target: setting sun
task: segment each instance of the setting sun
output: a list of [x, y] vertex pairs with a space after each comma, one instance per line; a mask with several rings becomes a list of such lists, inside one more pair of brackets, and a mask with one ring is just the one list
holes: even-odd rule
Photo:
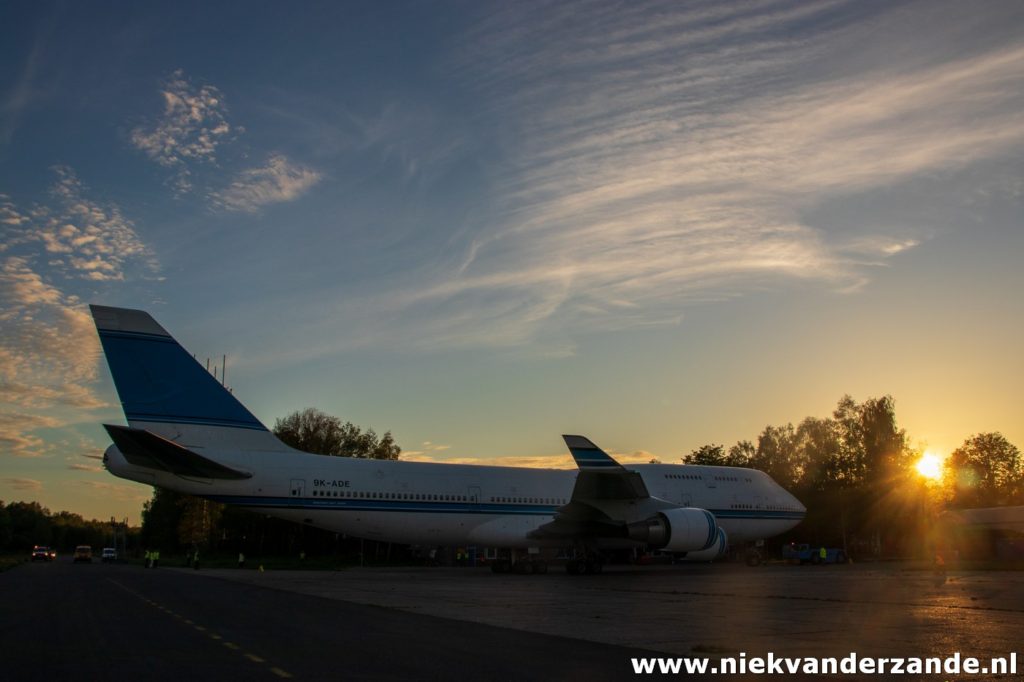
[[933, 481], [937, 481], [942, 478], [943, 468], [943, 458], [936, 454], [931, 452], [925, 452], [916, 464], [916, 469], [921, 476]]

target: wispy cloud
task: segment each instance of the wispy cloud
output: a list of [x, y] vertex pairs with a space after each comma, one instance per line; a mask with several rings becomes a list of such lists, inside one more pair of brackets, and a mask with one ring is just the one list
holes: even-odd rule
[[76, 481], [72, 484], [77, 487], [81, 486], [91, 490], [95, 495], [111, 498], [120, 501], [141, 503], [149, 499], [149, 488], [101, 481], [85, 480], [83, 481]]
[[135, 127], [131, 133], [132, 144], [157, 163], [175, 171], [173, 183], [178, 194], [192, 190], [191, 168], [194, 163], [216, 163], [217, 148], [241, 130], [230, 125], [227, 120], [227, 107], [222, 93], [212, 85], [194, 86], [182, 70], [175, 71], [165, 83], [161, 91], [164, 107], [163, 113], [151, 125]]
[[435, 444], [429, 441], [424, 441], [417, 450], [403, 450], [401, 454], [401, 459], [414, 460], [421, 457], [425, 458], [424, 461], [429, 461], [434, 457], [450, 449], [451, 446], [445, 445]]
[[10, 477], [2, 479], [5, 484], [17, 491], [30, 492], [37, 492], [42, 490], [43, 486], [42, 482], [34, 479], [24, 478], [17, 478]]
[[58, 421], [50, 417], [39, 415], [12, 412], [0, 414], [0, 448], [17, 457], [28, 457], [42, 455], [46, 448], [44, 441], [32, 432], [38, 429], [51, 428], [58, 425]]
[[317, 171], [294, 163], [280, 153], [270, 157], [266, 165], [242, 171], [238, 176], [226, 189], [210, 194], [211, 201], [217, 206], [230, 211], [255, 212], [265, 206], [272, 204], [293, 201], [306, 193], [321, 180], [321, 175]]
[[7, 92], [0, 94], [0, 145], [9, 144], [15, 132], [26, 115], [42, 96], [45, 90], [38, 82], [44, 79], [38, 78], [39, 65], [46, 50], [46, 39], [37, 35], [21, 70], [10, 88]]
[[67, 468], [71, 470], [92, 473], [99, 473], [103, 471], [103, 467], [96, 465], [91, 465], [80, 463], [68, 463]]
[[836, 45], [855, 56], [867, 49], [882, 52], [900, 47], [875, 34], [893, 16], [867, 17], [862, 24], [835, 22], [832, 13], [848, 11], [848, 3], [757, 2], [724, 6], [591, 4], [584, 8], [511, 6], [481, 24], [453, 70], [473, 81], [509, 140], [507, 172], [496, 180], [498, 215], [463, 244], [462, 261], [427, 274], [383, 303], [418, 325], [401, 339], [424, 345], [517, 345], [542, 338], [558, 344], [574, 332], [677, 323], [689, 302], [724, 299], [792, 279], [820, 283], [838, 292], [855, 291], [870, 279], [870, 268], [920, 244], [930, 236], [927, 226], [861, 226], [853, 233], [837, 233], [807, 216], [830, 201], [889, 189], [911, 180], [940, 176], [1019, 150], [1024, 140], [1024, 49], [1019, 42], [990, 44], [898, 61], [821, 66]]

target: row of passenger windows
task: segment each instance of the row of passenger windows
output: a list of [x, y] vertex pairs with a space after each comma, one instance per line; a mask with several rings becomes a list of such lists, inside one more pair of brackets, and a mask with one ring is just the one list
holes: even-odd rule
[[[752, 483], [752, 477], [745, 477], [741, 478], [737, 476], [725, 476], [721, 475], [712, 477], [715, 481], [726, 482], [741, 482]], [[665, 474], [665, 479], [690, 480], [703, 480], [702, 476], [695, 474]]]
[[371, 499], [417, 501], [475, 502], [477, 502], [477, 496], [441, 494], [411, 493], [344, 491], [313, 490], [313, 497], [328, 497], [354, 499]]
[[[329, 497], [334, 498], [415, 501], [448, 502], [478, 502], [477, 496], [443, 494], [409, 493], [321, 490], [314, 490], [312, 494], [315, 497]], [[520, 504], [565, 504], [566, 500], [557, 498], [515, 497], [491, 497], [489, 502]]]
[[737, 476], [715, 476], [714, 480], [718, 481], [727, 482], [741, 482], [751, 483], [752, 479], [748, 477], [741, 478]]
[[[797, 511], [797, 508], [781, 505], [775, 505], [769, 504], [759, 508], [770, 511]], [[752, 510], [756, 507], [750, 504], [732, 503], [729, 508], [736, 509], [748, 509]]]
[[[477, 502], [476, 495], [444, 495], [429, 493], [370, 493], [359, 491], [313, 491], [313, 498], [341, 498], [349, 500], [399, 500], [409, 502]], [[513, 498], [493, 497], [489, 501], [509, 504], [530, 505], [563, 505], [566, 501], [556, 498]], [[291, 492], [294, 496], [297, 491]]]
[[566, 500], [555, 498], [541, 498], [507, 497], [499, 497], [490, 497], [491, 502], [503, 503], [524, 504], [565, 504]]

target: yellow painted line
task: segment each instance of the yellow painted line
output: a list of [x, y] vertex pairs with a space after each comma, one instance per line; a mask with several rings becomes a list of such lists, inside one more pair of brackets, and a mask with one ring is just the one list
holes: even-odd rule
[[[228, 649], [239, 652], [247, 659], [258, 664], [266, 664], [266, 660], [252, 653], [243, 651], [239, 645], [229, 641], [224, 641], [222, 636], [213, 632], [208, 632], [206, 628], [183, 616], [174, 612], [158, 603], [145, 597], [116, 581], [107, 579], [112, 583], [124, 590], [138, 597], [152, 606], [166, 613], [191, 626], [197, 631], [204, 632], [213, 640], [219, 641]], [[269, 670], [276, 676], [283, 679], [291, 679], [293, 675], [278, 667], [272, 665]]]

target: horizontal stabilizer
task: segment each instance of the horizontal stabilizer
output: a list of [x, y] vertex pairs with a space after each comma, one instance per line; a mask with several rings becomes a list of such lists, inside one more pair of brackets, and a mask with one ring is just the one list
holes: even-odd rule
[[120, 426], [103, 424], [114, 443], [128, 462], [137, 466], [167, 471], [180, 476], [195, 478], [236, 480], [250, 478], [252, 474], [236, 470], [223, 465], [148, 431]]

